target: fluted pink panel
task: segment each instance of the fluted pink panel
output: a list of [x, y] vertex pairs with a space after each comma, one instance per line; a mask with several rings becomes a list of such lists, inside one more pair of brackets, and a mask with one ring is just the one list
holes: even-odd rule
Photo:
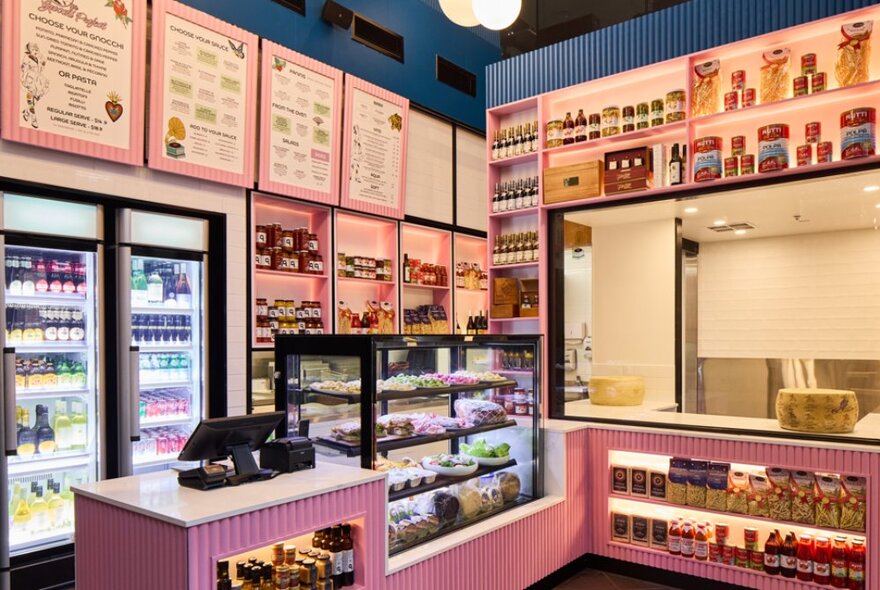
[[77, 590], [103, 590], [114, 589], [137, 590], [187, 590], [186, 533], [185, 529], [84, 497], [76, 494], [75, 499], [76, 525], [75, 554]]
[[640, 452], [760, 465], [778, 465], [796, 469], [863, 475], [869, 477], [867, 529], [867, 588], [880, 588], [880, 577], [876, 571], [880, 558], [880, 526], [876, 508], [880, 503], [880, 489], [873, 480], [880, 468], [880, 454], [768, 442], [735, 441], [657, 433], [620, 431], [591, 428], [589, 432], [589, 463], [592, 473], [589, 503], [591, 514], [589, 533], [592, 553], [608, 557], [762, 590], [791, 590], [816, 586], [727, 566], [684, 559], [648, 549], [611, 543], [608, 501], [610, 492], [609, 450]]
[[344, 521], [363, 518], [364, 528], [355, 532], [356, 584], [370, 589], [379, 588], [384, 575], [385, 521], [385, 481], [378, 481], [217, 521], [187, 530], [189, 569], [190, 575], [188, 589], [203, 590], [216, 587], [216, 560], [300, 535]]

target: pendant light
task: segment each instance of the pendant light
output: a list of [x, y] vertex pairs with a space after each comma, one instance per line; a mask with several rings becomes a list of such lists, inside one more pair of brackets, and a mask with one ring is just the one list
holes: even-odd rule
[[520, 13], [522, 5], [522, 0], [472, 0], [473, 12], [480, 24], [489, 29], [494, 30], [501, 30], [507, 28], [515, 22]]
[[480, 24], [474, 13], [473, 6], [473, 0], [440, 0], [440, 5], [441, 9], [448, 19], [457, 25], [465, 27], [472, 27]]

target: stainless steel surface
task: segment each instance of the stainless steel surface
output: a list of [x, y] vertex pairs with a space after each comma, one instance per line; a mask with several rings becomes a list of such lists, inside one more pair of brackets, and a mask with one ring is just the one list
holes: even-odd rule
[[705, 411], [704, 403], [699, 395], [697, 378], [698, 326], [698, 254], [683, 251], [682, 294], [682, 336], [683, 404], [685, 412], [696, 412], [701, 413]]
[[[96, 361], [97, 369], [95, 373], [95, 397], [94, 402], [99, 410], [96, 412], [98, 429], [96, 439], [96, 454], [98, 458], [98, 479], [107, 479], [107, 464], [108, 446], [102, 436], [106, 433], [107, 417], [105, 412], [100, 410], [104, 405], [106, 374], [105, 363], [101, 362], [103, 358], [100, 352], [101, 348], [97, 344], [100, 339], [97, 337], [102, 327], [99, 322], [106, 319], [104, 301], [98, 288], [99, 280], [105, 279], [104, 258], [104, 246], [99, 244], [97, 248], [97, 254], [95, 258], [95, 277], [93, 291], [96, 302], [96, 314], [93, 323], [96, 334], [95, 341]], [[103, 208], [99, 207], [99, 220], [103, 218]], [[99, 223], [99, 228], [103, 233], [103, 223]]]
[[[11, 456], [16, 454], [17, 441], [16, 420], [16, 404], [15, 361], [15, 348], [8, 347], [4, 349], [2, 377], [3, 385], [3, 421], [5, 432], [4, 440], [5, 444], [5, 456]], [[0, 504], [1, 507], [6, 505]]]
[[[133, 474], [133, 454], [131, 442], [135, 433], [131, 432], [130, 406], [132, 395], [130, 389], [132, 381], [131, 373], [138, 370], [139, 364], [131, 365], [130, 344], [132, 340], [131, 313], [131, 247], [119, 247], [118, 252], [118, 263], [117, 272], [118, 278], [117, 293], [117, 334], [119, 339], [118, 356], [118, 410], [117, 419], [119, 427], [119, 473], [124, 476]], [[122, 235], [124, 215], [120, 215], [120, 235]]]
[[[201, 271], [201, 276], [198, 280], [202, 281], [199, 289], [200, 297], [200, 311], [196, 311], [201, 314], [201, 319], [199, 323], [202, 330], [201, 338], [197, 353], [201, 355], [202, 379], [202, 394], [203, 400], [201, 406], [201, 417], [206, 419], [209, 415], [208, 409], [209, 403], [209, 372], [207, 352], [207, 345], [210, 341], [209, 336], [209, 329], [207, 320], [208, 316], [208, 307], [209, 303], [206, 295], [208, 280], [208, 255], [204, 254], [202, 258]], [[198, 395], [198, 391], [194, 389], [193, 394], [194, 396]]]
[[133, 442], [140, 440], [140, 426], [139, 403], [140, 386], [139, 381], [139, 358], [140, 350], [138, 346], [131, 346], [129, 350], [129, 375], [130, 383], [128, 391], [128, 408], [130, 424], [129, 440]]

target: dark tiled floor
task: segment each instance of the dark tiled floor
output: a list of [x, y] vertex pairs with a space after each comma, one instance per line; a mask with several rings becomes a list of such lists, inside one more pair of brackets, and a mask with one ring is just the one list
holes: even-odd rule
[[671, 587], [600, 571], [587, 569], [580, 572], [554, 588], [554, 590], [676, 590]]

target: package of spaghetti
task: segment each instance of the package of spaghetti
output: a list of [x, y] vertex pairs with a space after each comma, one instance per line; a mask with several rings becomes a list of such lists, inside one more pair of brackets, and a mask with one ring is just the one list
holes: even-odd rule
[[865, 532], [866, 510], [866, 481], [864, 477], [850, 476], [844, 476], [842, 482], [842, 493], [840, 523], [840, 528], [855, 531]]
[[724, 511], [727, 509], [727, 490], [730, 467], [729, 463], [716, 463], [714, 462], [709, 464], [708, 469], [707, 491], [706, 498], [706, 507], [713, 510]]
[[730, 471], [727, 486], [727, 512], [738, 514], [748, 514], [749, 477], [745, 472], [739, 471]]
[[708, 470], [708, 461], [690, 460], [688, 468], [688, 476], [686, 496], [687, 505], [697, 507], [706, 507]]
[[781, 48], [770, 51], [763, 52], [763, 65], [760, 72], [760, 103], [764, 104], [778, 101], [787, 98], [791, 86], [789, 65], [790, 59], [790, 50], [786, 48]]
[[767, 478], [770, 484], [770, 494], [768, 498], [768, 508], [769, 516], [778, 521], [791, 521], [791, 473], [786, 469], [774, 467], [767, 470]]
[[791, 493], [792, 497], [791, 520], [798, 523], [816, 525], [816, 520], [814, 498], [815, 478], [813, 473], [804, 471], [795, 471], [791, 473]]
[[868, 20], [854, 23], [846, 24], [841, 27], [841, 40], [838, 45], [837, 57], [835, 65], [835, 76], [840, 87], [844, 87], [868, 81], [869, 77], [870, 56], [871, 50], [870, 39], [872, 28], [872, 21]]
[[687, 505], [688, 472], [690, 460], [685, 458], [680, 458], [672, 457], [670, 461], [667, 484], [667, 501], [672, 504]]
[[757, 473], [754, 473], [749, 475], [750, 490], [748, 496], [748, 515], [765, 517], [769, 516], [769, 510], [768, 497], [770, 494], [770, 484], [765, 475]]
[[815, 479], [816, 483], [815, 502], [816, 506], [816, 526], [832, 528], [840, 528], [840, 523], [841, 507], [840, 503], [841, 497], [841, 484], [839, 476], [834, 474], [817, 474]]
[[720, 61], [716, 59], [699, 64], [694, 67], [694, 73], [691, 103], [692, 116], [696, 117], [719, 112], [720, 90]]

